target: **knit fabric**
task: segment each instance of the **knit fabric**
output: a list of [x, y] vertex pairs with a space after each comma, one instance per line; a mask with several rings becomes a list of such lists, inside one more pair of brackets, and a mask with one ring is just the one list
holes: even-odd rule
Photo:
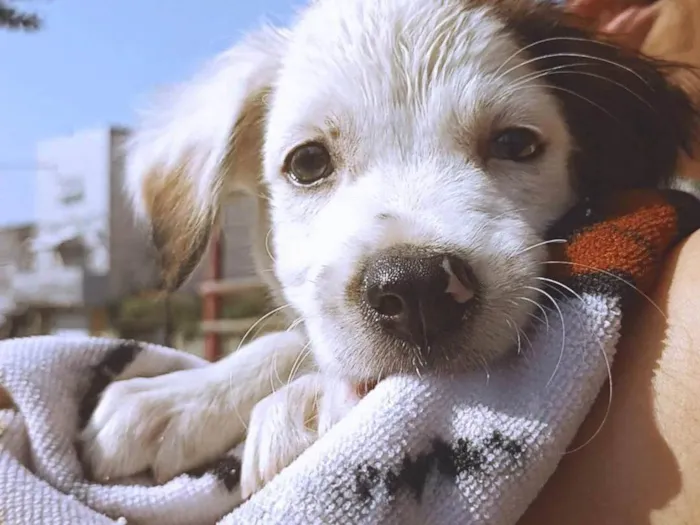
[[0, 342], [0, 383], [14, 402], [14, 407], [0, 411], [0, 525], [129, 523], [154, 525], [273, 524], [417, 524], [514, 524], [552, 474], [606, 380], [618, 340], [623, 312], [653, 286], [665, 255], [678, 241], [700, 227], [700, 202], [685, 193], [669, 190], [624, 193], [594, 202], [584, 202], [564, 218], [552, 232], [552, 238], [567, 238], [567, 243], [553, 244], [549, 278], [559, 283], [546, 291], [558, 304], [541, 303], [548, 315], [522, 336], [520, 350], [488, 368], [450, 379], [433, 377], [395, 377], [382, 381], [341, 421], [249, 501], [242, 503], [238, 484], [240, 450], [234, 450], [219, 461], [155, 487], [148, 479], [114, 480], [108, 486], [86, 480], [75, 439], [109, 382], [123, 377], [148, 376], [205, 363], [194, 357], [158, 346], [127, 341], [38, 337]]

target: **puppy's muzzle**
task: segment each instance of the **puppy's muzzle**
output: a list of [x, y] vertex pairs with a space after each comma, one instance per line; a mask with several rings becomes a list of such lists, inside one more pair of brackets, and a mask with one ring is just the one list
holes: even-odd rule
[[476, 288], [473, 273], [466, 261], [452, 254], [423, 254], [407, 249], [394, 249], [376, 256], [366, 264], [362, 281], [362, 294], [363, 308], [370, 320], [377, 323], [385, 333], [417, 346], [427, 349], [430, 345], [460, 328], [473, 306]]

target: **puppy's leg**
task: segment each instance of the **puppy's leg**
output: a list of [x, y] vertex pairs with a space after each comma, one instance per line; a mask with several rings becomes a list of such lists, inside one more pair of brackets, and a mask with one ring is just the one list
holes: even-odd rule
[[334, 424], [348, 413], [360, 399], [348, 383], [316, 373], [300, 377], [267, 397], [256, 405], [252, 413], [244, 448], [241, 471], [241, 497], [246, 499], [259, 490], [310, 446]]
[[291, 380], [293, 369], [301, 373], [308, 372], [314, 363], [304, 350], [306, 340], [297, 332], [280, 332], [261, 337], [224, 359], [214, 364], [151, 378], [137, 378], [113, 383], [106, 390], [82, 435], [84, 459], [94, 478], [103, 480], [133, 475], [150, 469], [159, 483], [219, 457], [243, 439], [252, 410], [259, 401]]

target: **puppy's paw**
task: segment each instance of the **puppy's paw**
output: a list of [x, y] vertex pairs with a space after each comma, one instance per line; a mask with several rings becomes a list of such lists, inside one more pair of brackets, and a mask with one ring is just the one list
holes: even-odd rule
[[[137, 378], [113, 383], [106, 390], [81, 436], [84, 463], [94, 479], [103, 481], [134, 475], [150, 469], [157, 483], [162, 483], [180, 474], [217, 458], [243, 439], [247, 420], [236, 416], [237, 410], [247, 415], [256, 401], [244, 395], [235, 400], [236, 389], [227, 392], [228, 380], [222, 381], [212, 366], [181, 371], [154, 378]], [[237, 400], [243, 406], [236, 406]]]
[[359, 400], [350, 386], [330, 380], [319, 374], [311, 374], [301, 377], [259, 402], [253, 410], [245, 443], [241, 471], [241, 497], [246, 499], [259, 490], [290, 464], [351, 409]]
[[150, 470], [159, 483], [214, 460], [242, 441], [253, 407], [273, 391], [283, 386], [282, 379], [293, 378], [295, 373], [304, 373], [314, 364], [304, 352], [305, 340], [298, 332], [279, 332], [262, 336], [217, 363], [152, 378], [136, 378], [113, 383], [106, 389], [81, 436], [83, 443], [83, 458], [89, 471], [95, 479], [104, 480], [129, 476]]

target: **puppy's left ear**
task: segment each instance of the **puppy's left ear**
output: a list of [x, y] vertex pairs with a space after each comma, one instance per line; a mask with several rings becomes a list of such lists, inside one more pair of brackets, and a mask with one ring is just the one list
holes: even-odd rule
[[127, 147], [126, 188], [133, 201], [137, 214], [150, 224], [153, 239], [160, 256], [162, 284], [166, 289], [175, 289], [185, 281], [199, 262], [205, 250], [220, 207], [221, 199], [234, 188], [257, 193], [261, 166], [261, 156], [267, 96], [275, 79], [287, 41], [285, 32], [273, 29], [265, 29], [252, 35], [217, 58], [195, 79], [184, 84], [163, 99], [155, 110], [145, 116]]
[[560, 102], [577, 149], [571, 159], [580, 191], [586, 195], [604, 191], [657, 186], [674, 175], [682, 150], [691, 151], [700, 131], [700, 113], [688, 94], [670, 80], [672, 74], [683, 66], [668, 63], [645, 56], [603, 36], [592, 34], [582, 21], [556, 8], [541, 5], [533, 7], [531, 3], [515, 2], [519, 7], [509, 12], [509, 16], [534, 67]]

